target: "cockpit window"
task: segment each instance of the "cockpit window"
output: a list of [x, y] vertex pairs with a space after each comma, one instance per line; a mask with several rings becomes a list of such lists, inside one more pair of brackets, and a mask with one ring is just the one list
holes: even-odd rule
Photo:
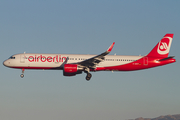
[[14, 59], [16, 58], [12, 56], [8, 59]]

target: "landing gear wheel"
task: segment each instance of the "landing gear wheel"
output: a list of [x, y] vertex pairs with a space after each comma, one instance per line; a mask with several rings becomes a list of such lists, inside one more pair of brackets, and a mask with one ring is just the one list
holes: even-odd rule
[[21, 74], [20, 77], [23, 78], [24, 76], [24, 74]]
[[20, 76], [22, 79], [24, 77], [24, 73], [25, 69], [22, 69], [22, 74]]
[[88, 82], [91, 78], [93, 76], [89, 73], [87, 73], [86, 79]]

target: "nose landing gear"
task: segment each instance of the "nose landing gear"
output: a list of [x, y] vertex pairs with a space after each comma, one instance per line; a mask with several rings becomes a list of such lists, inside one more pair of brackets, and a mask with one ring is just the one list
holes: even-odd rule
[[22, 74], [20, 76], [22, 79], [24, 76], [24, 69], [22, 69]]

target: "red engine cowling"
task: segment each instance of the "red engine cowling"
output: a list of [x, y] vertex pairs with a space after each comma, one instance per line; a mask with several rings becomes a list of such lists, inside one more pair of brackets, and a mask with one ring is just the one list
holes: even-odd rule
[[82, 73], [82, 71], [78, 71], [78, 66], [75, 64], [66, 64], [64, 65], [63, 74], [65, 76], [75, 76], [77, 74]]

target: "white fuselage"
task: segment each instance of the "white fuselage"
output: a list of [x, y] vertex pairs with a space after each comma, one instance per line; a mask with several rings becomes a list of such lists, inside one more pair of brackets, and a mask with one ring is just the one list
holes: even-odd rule
[[[13, 59], [8, 59], [5, 64], [7, 65], [5, 66], [12, 66], [15, 68], [29, 67], [29, 69], [40, 69], [53, 68], [60, 67], [65, 61], [67, 57], [68, 59], [67, 64], [76, 63], [83, 61], [90, 58], [94, 57], [95, 55], [70, 54], [35, 54], [26, 53], [22, 54], [17, 54], [10, 57]], [[130, 63], [139, 59], [143, 57], [144, 56], [130, 56], [112, 55], [107, 55], [103, 61], [98, 64], [97, 63], [97, 67], [105, 67], [121, 65]]]

